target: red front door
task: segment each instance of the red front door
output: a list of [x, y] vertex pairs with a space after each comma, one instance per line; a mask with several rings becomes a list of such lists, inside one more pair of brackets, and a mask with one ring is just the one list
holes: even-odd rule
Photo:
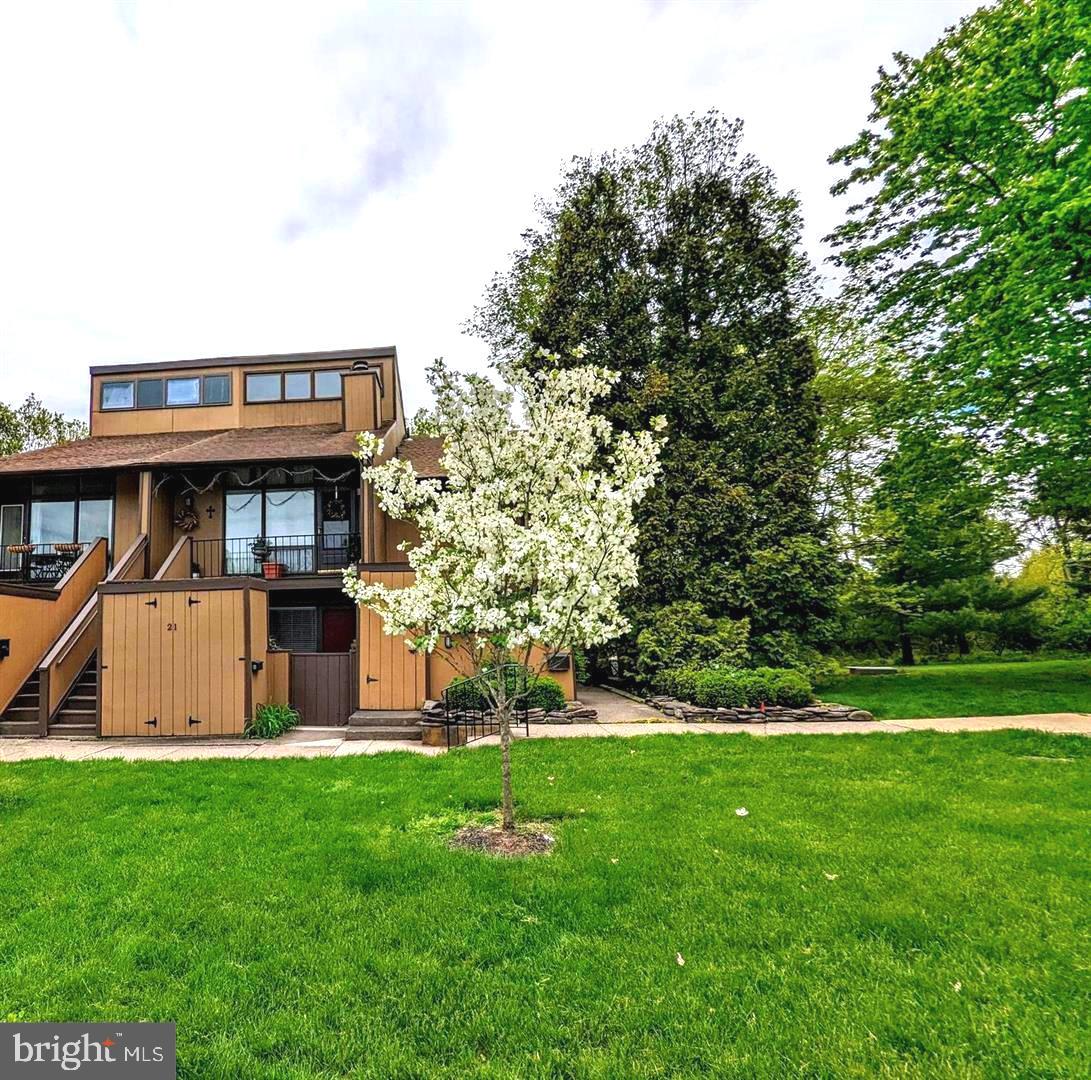
[[347, 653], [356, 637], [356, 609], [328, 608], [323, 610], [322, 619], [322, 634], [321, 651], [328, 653], [342, 652]]

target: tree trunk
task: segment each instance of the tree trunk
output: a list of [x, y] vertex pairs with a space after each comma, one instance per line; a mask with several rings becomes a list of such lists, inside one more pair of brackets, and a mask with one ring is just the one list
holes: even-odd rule
[[510, 754], [511, 740], [510, 703], [506, 701], [497, 708], [497, 716], [500, 732], [502, 763], [502, 826], [504, 832], [514, 832], [515, 826], [511, 777], [511, 759]]
[[965, 656], [969, 654], [970, 650], [970, 645], [967, 636], [963, 633], [959, 633], [957, 636], [957, 642], [958, 652], [960, 656]]
[[913, 651], [912, 638], [910, 634], [903, 631], [900, 635], [901, 653], [902, 657], [901, 662], [903, 666], [915, 666], [915, 659]]

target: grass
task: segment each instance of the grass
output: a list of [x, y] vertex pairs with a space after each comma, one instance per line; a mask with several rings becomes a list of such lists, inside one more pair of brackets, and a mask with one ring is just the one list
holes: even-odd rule
[[558, 837], [554, 855], [504, 861], [448, 848], [445, 840], [458, 824], [488, 818], [498, 795], [498, 757], [493, 749], [458, 751], [438, 759], [392, 753], [373, 758], [155, 763], [33, 761], [0, 767], [0, 1020], [174, 1020], [178, 1025], [180, 1076], [188, 1078], [739, 1077], [1053, 1077], [1091, 1074], [1087, 979], [1091, 741], [1022, 731], [971, 735], [677, 736], [533, 742], [516, 746], [515, 781], [522, 815], [548, 824]]
[[816, 688], [821, 698], [865, 708], [881, 719], [1010, 715], [1058, 712], [1091, 712], [1091, 660], [1030, 661], [1026, 662], [935, 665], [900, 669], [897, 676], [848, 676], [827, 681]]

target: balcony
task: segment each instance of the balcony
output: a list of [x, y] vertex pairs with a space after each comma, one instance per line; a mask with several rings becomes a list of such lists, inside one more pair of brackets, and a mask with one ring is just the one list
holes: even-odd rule
[[51, 586], [57, 583], [90, 545], [86, 542], [59, 543], [25, 543], [12, 544], [0, 548], [0, 583], [39, 586]]
[[242, 576], [261, 577], [272, 580], [288, 577], [338, 572], [360, 561], [361, 539], [359, 534], [343, 533], [327, 535], [301, 535], [205, 540], [193, 540], [192, 545], [193, 573], [202, 577]]

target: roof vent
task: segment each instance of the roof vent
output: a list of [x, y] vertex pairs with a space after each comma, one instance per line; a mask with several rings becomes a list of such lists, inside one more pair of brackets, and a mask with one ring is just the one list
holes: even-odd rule
[[352, 361], [351, 370], [356, 371], [364, 371], [368, 370], [369, 366], [366, 360], [359, 358]]

